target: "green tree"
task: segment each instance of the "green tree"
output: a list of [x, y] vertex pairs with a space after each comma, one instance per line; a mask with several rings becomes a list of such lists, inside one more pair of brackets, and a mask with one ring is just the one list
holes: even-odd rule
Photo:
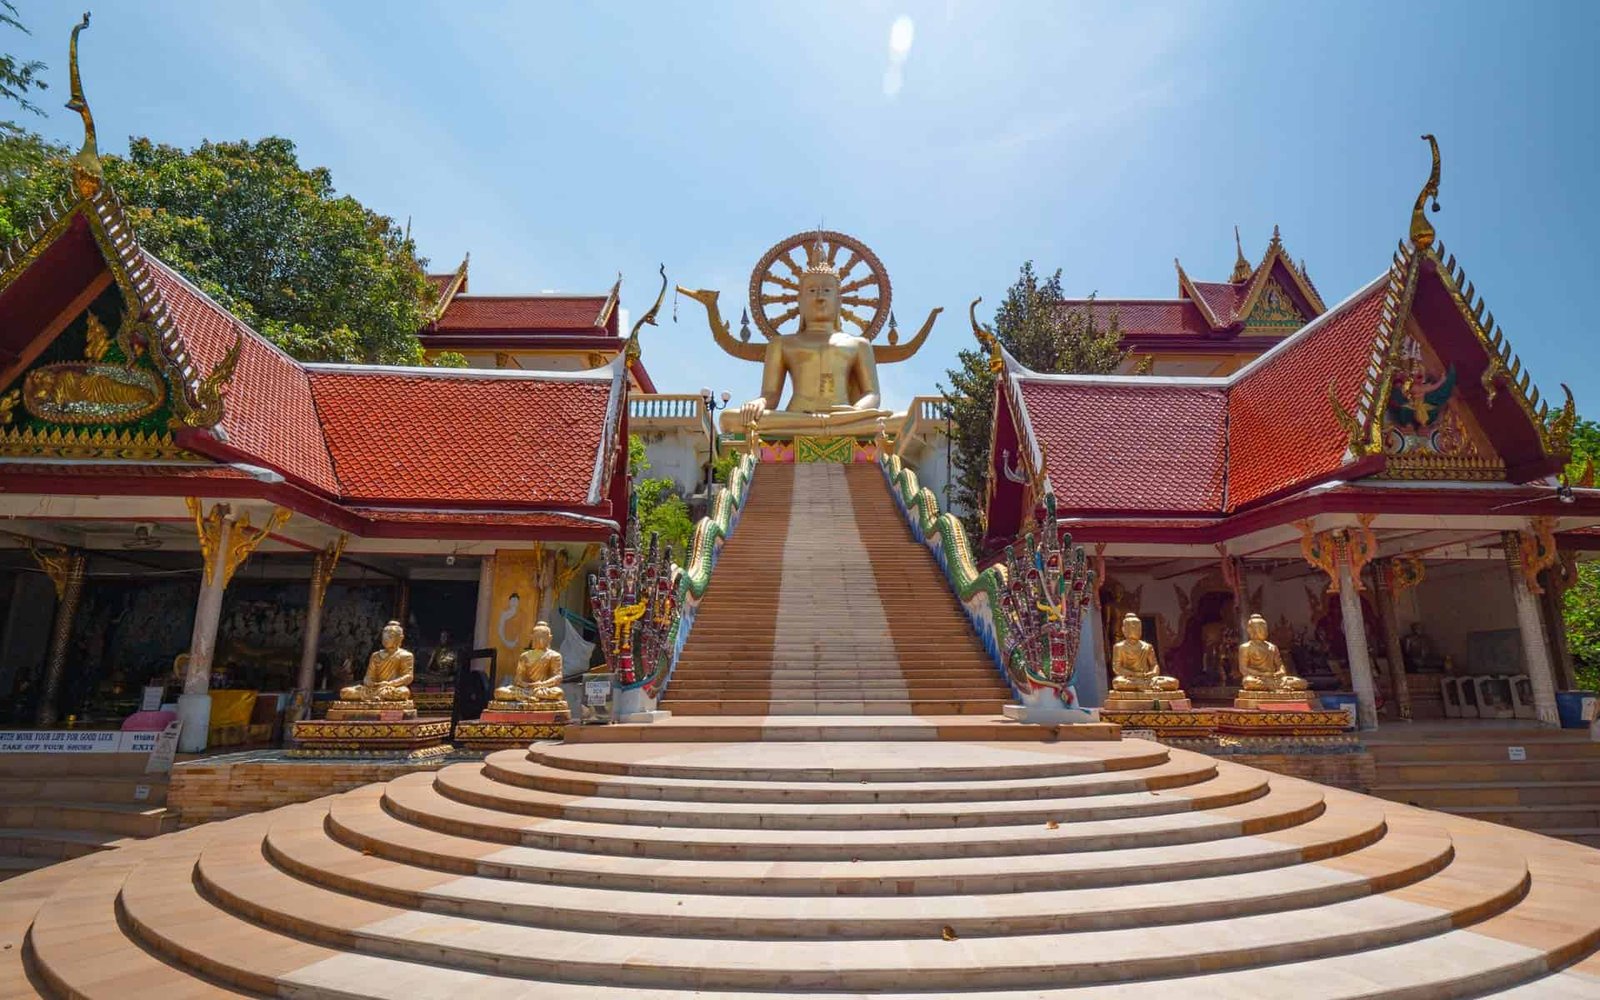
[[678, 493], [674, 481], [669, 478], [649, 478], [644, 475], [651, 469], [644, 443], [638, 435], [629, 435], [629, 473], [633, 480], [634, 516], [638, 522], [641, 541], [647, 542], [652, 533], [658, 536], [659, 544], [671, 547], [674, 557], [680, 563], [684, 562], [693, 527], [686, 502]]
[[[16, 104], [23, 110], [40, 116], [44, 112], [28, 98], [33, 91], [48, 89], [48, 83], [41, 77], [47, 66], [38, 60], [22, 61], [10, 53], [0, 53], [0, 99]], [[27, 34], [31, 34], [19, 17], [17, 9], [11, 0], [0, 0], [0, 27], [12, 29]], [[15, 128], [12, 123], [6, 122], [6, 127]]]
[[[390, 218], [369, 210], [353, 197], [337, 193], [327, 168], [302, 168], [292, 142], [282, 138], [202, 144], [191, 151], [135, 137], [126, 157], [102, 156], [108, 182], [122, 200], [144, 246], [291, 355], [306, 360], [416, 365], [424, 362], [416, 332], [424, 323], [433, 297], [414, 243]], [[9, 225], [22, 228], [50, 202], [68, 191], [63, 149], [22, 145], [11, 160], [20, 164], [7, 199]]]
[[[1092, 309], [1067, 306], [1062, 290], [1060, 269], [1042, 282], [1030, 260], [1022, 265], [1018, 279], [1008, 290], [995, 315], [993, 331], [1001, 344], [1022, 364], [1036, 371], [1056, 373], [1105, 373], [1114, 371], [1123, 359], [1120, 329], [1115, 315], [1102, 327]], [[990, 369], [988, 353], [976, 347], [958, 351], [958, 367], [946, 370], [949, 387], [940, 386], [951, 408], [952, 464], [954, 468], [953, 505], [964, 509], [963, 521], [971, 537], [979, 538], [987, 478], [996, 376]]]
[[[1600, 690], [1600, 563], [1585, 562], [1578, 565], [1576, 582], [1564, 593], [1563, 615], [1578, 688], [1591, 691]], [[1580, 418], [1576, 423], [1572, 439], [1573, 449], [1572, 460], [1566, 469], [1568, 482], [1576, 482], [1582, 477], [1591, 462], [1600, 465], [1600, 422]]]

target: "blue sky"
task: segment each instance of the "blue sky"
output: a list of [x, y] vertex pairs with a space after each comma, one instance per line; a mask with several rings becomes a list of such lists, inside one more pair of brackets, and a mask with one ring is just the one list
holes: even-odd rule
[[[593, 4], [124, 1], [99, 5], [83, 42], [84, 78], [105, 149], [120, 152], [129, 133], [178, 144], [281, 133], [298, 143], [303, 163], [329, 166], [340, 188], [411, 225], [423, 253], [445, 270], [471, 250], [474, 292], [601, 291], [622, 271], [625, 305], [637, 316], [653, 297], [658, 260], [677, 284], [720, 288], [734, 315], [752, 264], [773, 241], [819, 222], [861, 237], [888, 265], [903, 329], [940, 304], [947, 312], [919, 357], [882, 372], [891, 404], [933, 389], [957, 349], [969, 342], [964, 305], [977, 294], [994, 304], [1025, 259], [1063, 270], [1069, 294], [1162, 298], [1175, 294], [1174, 256], [1198, 279], [1223, 279], [1233, 261], [1232, 226], [1241, 226], [1248, 255], [1259, 258], [1274, 224], [1332, 303], [1385, 268], [1428, 167], [1420, 132], [1437, 133], [1445, 156], [1439, 228], [1548, 394], [1568, 380], [1586, 413], [1600, 413], [1593, 307], [1596, 265], [1600, 3], [1260, 3], [1104, 4], [989, 2]], [[756, 394], [759, 372], [716, 351], [697, 306], [685, 300], [673, 325], [669, 305], [661, 329], [648, 332], [644, 358], [663, 391], [730, 390], [738, 400]], [[46, 134], [76, 143], [77, 117], [64, 110], [66, 38], [79, 8], [21, 0], [33, 36], [16, 48], [52, 64]], [[913, 26], [902, 59], [890, 52], [891, 27], [904, 16]]]

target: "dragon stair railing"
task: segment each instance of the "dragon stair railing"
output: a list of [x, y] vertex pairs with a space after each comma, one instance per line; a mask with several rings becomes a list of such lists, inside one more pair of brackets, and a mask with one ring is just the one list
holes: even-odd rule
[[727, 487], [717, 494], [711, 513], [697, 522], [682, 565], [673, 562], [671, 549], [660, 547], [654, 535], [642, 545], [635, 520], [624, 537], [613, 536], [602, 553], [600, 572], [590, 577], [591, 602], [605, 660], [629, 712], [651, 710], [664, 692], [689, 635], [721, 548], [738, 523], [755, 470], [756, 458], [746, 455], [731, 469]]
[[933, 491], [921, 487], [915, 473], [899, 457], [880, 446], [878, 461], [894, 500], [917, 540], [929, 548], [993, 662], [1027, 713], [1043, 716], [1081, 708], [1072, 682], [1080, 650], [1093, 577], [1083, 550], [1053, 529], [1056, 523], [1054, 494], [1045, 493], [1044, 531], [1030, 533], [1006, 549], [1004, 560], [979, 571], [961, 521], [940, 509]]

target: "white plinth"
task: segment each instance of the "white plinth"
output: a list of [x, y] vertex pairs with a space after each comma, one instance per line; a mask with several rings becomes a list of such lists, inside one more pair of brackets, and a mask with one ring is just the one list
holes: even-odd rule
[[628, 724], [648, 724], [663, 721], [671, 717], [672, 712], [658, 709], [633, 713], [621, 716], [620, 722]]

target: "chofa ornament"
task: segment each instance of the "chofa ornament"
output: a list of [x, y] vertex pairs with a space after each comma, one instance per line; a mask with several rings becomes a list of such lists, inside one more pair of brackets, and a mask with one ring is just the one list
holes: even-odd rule
[[657, 667], [671, 653], [671, 637], [679, 613], [674, 584], [670, 547], [658, 547], [658, 537], [652, 534], [647, 548], [641, 551], [636, 520], [630, 526], [625, 540], [614, 535], [602, 551], [600, 573], [590, 576], [591, 604], [598, 628], [600, 644], [608, 667], [622, 686], [634, 685], [640, 676], [653, 677]]
[[1072, 678], [1092, 576], [1084, 551], [1058, 536], [1054, 494], [1044, 494], [1043, 530], [1026, 535], [1021, 546], [1006, 547], [1006, 584], [1000, 600], [1000, 612], [1007, 622], [1005, 656], [1013, 669], [1062, 689], [1064, 698]]

